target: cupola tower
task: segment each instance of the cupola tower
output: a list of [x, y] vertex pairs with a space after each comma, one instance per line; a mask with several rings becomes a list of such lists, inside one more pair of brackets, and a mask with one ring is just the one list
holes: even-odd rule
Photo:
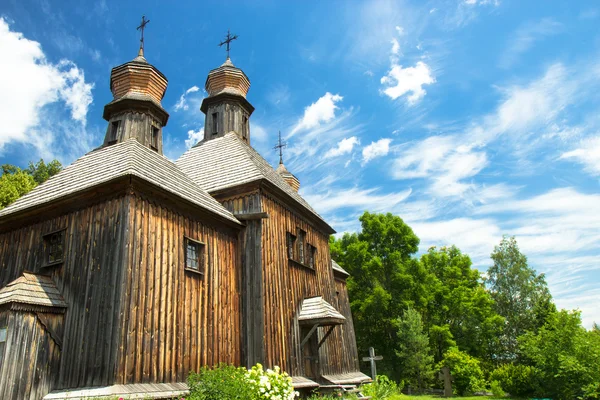
[[104, 107], [103, 118], [109, 122], [103, 146], [106, 146], [126, 140], [130, 138], [134, 138], [144, 145], [162, 154], [163, 150], [162, 139], [162, 128], [166, 126], [169, 115], [161, 105], [161, 101], [165, 94], [168, 82], [166, 77], [155, 67], [147, 62], [144, 56], [144, 48], [143, 31], [145, 26], [149, 21], [142, 17], [142, 23], [138, 28], [142, 33], [138, 56], [131, 61], [111, 69], [110, 88], [114, 99]]
[[250, 130], [249, 119], [254, 110], [253, 106], [247, 101], [246, 96], [250, 87], [250, 81], [242, 70], [234, 66], [229, 57], [229, 45], [238, 35], [231, 36], [229, 31], [226, 40], [220, 43], [227, 46], [227, 59], [221, 66], [209, 72], [205, 86], [208, 96], [203, 100], [200, 110], [205, 114], [204, 141], [223, 136], [227, 133], [233, 131], [246, 143], [250, 145]]

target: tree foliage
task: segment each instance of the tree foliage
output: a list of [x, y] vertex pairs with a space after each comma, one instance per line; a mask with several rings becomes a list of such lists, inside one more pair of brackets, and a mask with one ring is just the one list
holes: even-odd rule
[[44, 182], [52, 176], [61, 171], [62, 167], [59, 161], [55, 160], [46, 165], [42, 159], [35, 164], [30, 162], [28, 169], [22, 170], [14, 165], [6, 164], [2, 165], [2, 176], [0, 176], [0, 209], [5, 207], [33, 189], [36, 186]]
[[455, 347], [446, 351], [439, 367], [445, 366], [449, 367], [454, 381], [453, 386], [456, 393], [460, 395], [468, 395], [485, 389], [485, 379], [480, 365], [480, 361]]
[[415, 310], [410, 308], [405, 311], [403, 316], [399, 321], [398, 339], [399, 343], [399, 348], [397, 353], [402, 369], [402, 375], [406, 383], [422, 392], [432, 381], [434, 374], [434, 361], [429, 346], [429, 338], [423, 329], [423, 325], [420, 314]]
[[520, 252], [518, 245], [514, 237], [504, 237], [499, 245], [495, 247], [491, 257], [494, 263], [488, 270], [487, 284], [495, 305], [496, 312], [507, 320], [502, 337], [501, 347], [496, 355], [501, 361], [514, 360], [517, 355], [518, 346], [517, 338], [528, 331], [535, 331], [545, 323], [547, 317], [556, 311], [554, 304], [545, 280], [544, 274], [537, 274], [535, 270], [528, 265], [526, 256]]

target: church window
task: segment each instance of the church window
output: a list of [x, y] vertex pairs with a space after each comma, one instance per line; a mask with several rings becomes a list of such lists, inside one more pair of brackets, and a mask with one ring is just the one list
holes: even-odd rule
[[298, 229], [298, 260], [296, 260], [302, 264], [305, 264], [305, 248], [306, 232], [300, 229]]
[[109, 145], [115, 144], [117, 141], [118, 130], [120, 125], [120, 121], [112, 121], [110, 125], [110, 134], [108, 144]]
[[61, 230], [44, 235], [45, 258], [45, 262], [46, 266], [57, 264], [63, 262], [64, 254], [64, 245], [65, 229]]
[[204, 243], [185, 237], [185, 269], [189, 271], [195, 272], [200, 274], [204, 274], [205, 258], [205, 245]]
[[246, 139], [247, 141], [248, 133], [248, 118], [245, 114], [242, 118], [242, 133], [243, 139]]
[[293, 260], [294, 258], [294, 251], [296, 239], [296, 236], [288, 232], [287, 235], [287, 248], [288, 258]]
[[315, 261], [316, 251], [316, 247], [313, 246], [309, 244], [307, 245], [308, 257], [308, 263], [307, 263], [309, 267], [314, 269], [315, 267]]
[[7, 330], [7, 326], [3, 326], [5, 327], [0, 328], [0, 368], [2, 365], [4, 356], [5, 346], [6, 348], [7, 335], [8, 331]]
[[218, 133], [218, 113], [212, 113], [212, 133], [213, 135]]
[[151, 134], [151, 148], [156, 151], [158, 151], [158, 142], [159, 132], [159, 128], [152, 126], [151, 129], [152, 133]]

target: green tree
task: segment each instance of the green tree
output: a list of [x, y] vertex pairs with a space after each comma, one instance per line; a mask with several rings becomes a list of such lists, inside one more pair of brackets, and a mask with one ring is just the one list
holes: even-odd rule
[[516, 358], [518, 349], [517, 338], [528, 331], [535, 331], [544, 324], [548, 316], [556, 311], [553, 301], [545, 280], [544, 274], [537, 274], [535, 270], [528, 265], [526, 256], [521, 253], [514, 237], [504, 237], [499, 245], [495, 247], [491, 257], [494, 263], [488, 270], [486, 282], [488, 286], [498, 314], [505, 318], [506, 322], [501, 340], [501, 345], [496, 355], [498, 361], [510, 361]]
[[29, 192], [36, 186], [36, 182], [32, 176], [16, 167], [11, 165], [6, 164], [2, 166], [2, 176], [0, 176], [0, 209], [5, 207], [23, 195]]
[[600, 337], [595, 331], [586, 331], [581, 324], [581, 319], [579, 311], [570, 311], [562, 310], [548, 316], [546, 324], [536, 332], [530, 331], [519, 338], [520, 349], [525, 362], [535, 367], [540, 377], [542, 392], [538, 395], [559, 399], [592, 398], [596, 399], [600, 397]]
[[359, 354], [366, 354], [371, 345], [385, 358], [377, 365], [380, 371], [398, 381], [401, 380], [400, 364], [396, 352], [398, 341], [398, 319], [409, 306], [421, 310], [430, 299], [426, 283], [429, 276], [419, 262], [411, 256], [418, 251], [419, 239], [408, 225], [400, 218], [391, 214], [373, 214], [366, 212], [360, 218], [362, 229], [360, 233], [346, 234], [339, 240], [331, 239], [331, 247], [332, 255], [350, 274], [347, 284], [350, 298]]
[[435, 278], [430, 281], [429, 290], [434, 298], [427, 304], [424, 314], [436, 362], [441, 361], [443, 354], [451, 347], [455, 346], [475, 357], [488, 359], [498, 346], [498, 337], [502, 331], [504, 319], [495, 312], [493, 300], [485, 288], [480, 274], [477, 269], [472, 268], [472, 263], [468, 255], [463, 254], [456, 246], [439, 248], [431, 247], [426, 254], [422, 255], [421, 262], [427, 271], [431, 273]]
[[455, 392], [460, 395], [468, 395], [485, 389], [485, 381], [483, 373], [481, 369], [479, 360], [471, 356], [455, 347], [445, 351], [444, 357], [439, 365], [440, 368], [444, 366], [449, 367], [454, 381], [453, 387]]
[[37, 184], [41, 184], [62, 170], [62, 165], [58, 160], [54, 160], [47, 164], [43, 161], [45, 160], [41, 159], [36, 163], [30, 162], [27, 171], [34, 179]]
[[433, 377], [434, 371], [433, 366], [434, 362], [433, 357], [430, 353], [429, 343], [429, 339], [427, 335], [423, 330], [423, 325], [420, 313], [410, 307], [404, 313], [403, 317], [399, 321], [398, 339], [399, 343], [399, 348], [397, 355], [401, 364], [403, 379], [413, 387], [419, 390], [425, 389]]
[[44, 163], [43, 159], [39, 159], [41, 160], [35, 164], [31, 162], [26, 170], [22, 170], [16, 166], [8, 164], [2, 165], [2, 175], [0, 178], [0, 209], [5, 207], [33, 189], [34, 188], [62, 170], [62, 166], [59, 161], [54, 160], [48, 164]]

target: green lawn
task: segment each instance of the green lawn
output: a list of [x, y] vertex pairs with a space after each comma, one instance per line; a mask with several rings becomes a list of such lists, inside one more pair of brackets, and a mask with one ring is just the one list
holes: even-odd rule
[[[440, 396], [424, 395], [408, 395], [401, 394], [390, 397], [389, 400], [441, 400], [446, 398]], [[451, 398], [463, 400], [479, 400], [492, 399], [492, 397], [479, 396], [467, 397], [463, 397], [455, 396]], [[507, 398], [503, 398], [503, 400], [511, 400]]]

